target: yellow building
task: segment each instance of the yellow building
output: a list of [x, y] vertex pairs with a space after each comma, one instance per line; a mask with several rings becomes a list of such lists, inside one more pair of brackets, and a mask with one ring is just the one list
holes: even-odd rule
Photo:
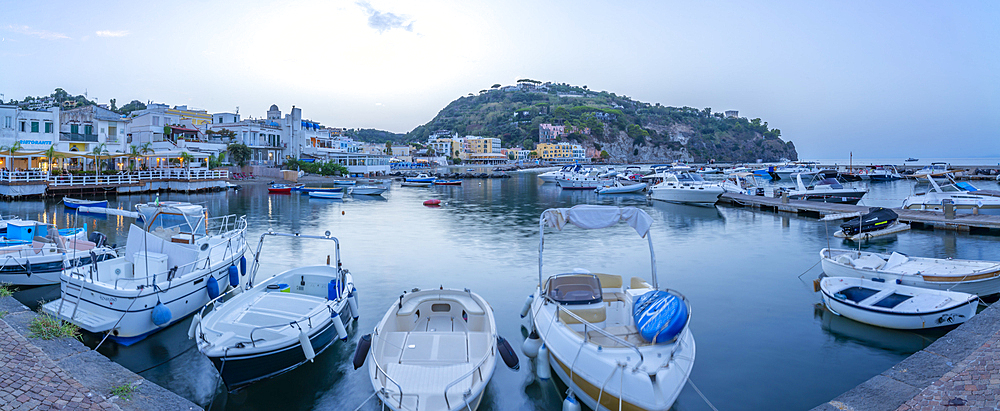
[[212, 124], [212, 116], [205, 110], [189, 110], [187, 106], [175, 106], [174, 108], [166, 110], [166, 113], [179, 116], [181, 120], [190, 120], [192, 125], [197, 126], [205, 124]]
[[582, 151], [582, 147], [578, 145], [567, 143], [560, 143], [556, 144], [546, 143], [541, 143], [536, 145], [536, 149], [535, 150], [540, 158], [544, 160], [578, 160], [583, 158]]

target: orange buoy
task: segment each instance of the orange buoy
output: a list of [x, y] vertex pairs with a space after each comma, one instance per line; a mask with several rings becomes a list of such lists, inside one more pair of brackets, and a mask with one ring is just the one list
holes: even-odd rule
[[436, 206], [440, 205], [441, 201], [438, 199], [430, 199], [423, 202], [423, 205], [428, 206]]

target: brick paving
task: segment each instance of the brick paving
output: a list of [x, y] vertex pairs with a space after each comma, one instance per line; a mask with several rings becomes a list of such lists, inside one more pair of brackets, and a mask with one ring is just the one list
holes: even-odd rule
[[1000, 330], [981, 346], [939, 379], [926, 388], [922, 392], [899, 407], [897, 411], [917, 411], [936, 410], [959, 411], [986, 410], [1000, 410]]
[[84, 386], [56, 364], [38, 348], [18, 333], [8, 324], [0, 319], [0, 393], [0, 410], [116, 410], [120, 408]]

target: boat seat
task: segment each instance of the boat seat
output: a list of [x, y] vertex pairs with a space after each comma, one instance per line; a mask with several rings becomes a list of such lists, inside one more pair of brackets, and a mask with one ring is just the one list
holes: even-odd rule
[[851, 258], [849, 256], [845, 255], [841, 255], [836, 258], [836, 262], [845, 265], [849, 266], [853, 266], [853, 262]]
[[[568, 309], [584, 320], [592, 324], [601, 323], [607, 320], [606, 306], [602, 306], [598, 308], [582, 308]], [[565, 324], [580, 324], [580, 322], [565, 312], [565, 306], [563, 310], [559, 310], [559, 320]]]
[[397, 310], [397, 316], [409, 316], [414, 314], [420, 304], [429, 301], [436, 301], [456, 303], [462, 306], [465, 311], [470, 315], [481, 315], [485, 313], [482, 307], [470, 296], [466, 294], [461, 295], [449, 294], [426, 294], [407, 300], [403, 303], [402, 307]]
[[400, 358], [400, 364], [457, 364], [469, 362], [469, 334], [462, 332], [411, 332], [406, 337]]
[[618, 302], [626, 302], [625, 294], [622, 292], [603, 292], [603, 302], [609, 303]]
[[885, 264], [885, 260], [873, 255], [867, 255], [859, 258], [853, 259], [853, 265], [858, 268], [865, 269], [869, 269], [876, 270], [880, 268]]
[[[630, 343], [637, 345], [645, 345], [649, 343], [644, 340], [633, 325], [615, 326], [604, 328], [604, 331], [618, 338]], [[589, 331], [587, 334], [588, 340], [592, 343], [606, 347], [610, 347], [621, 346], [621, 344], [609, 338], [603, 334], [597, 331]]]
[[630, 288], [634, 289], [653, 288], [650, 284], [643, 279], [639, 277], [632, 277], [630, 281]]
[[468, 332], [468, 357], [470, 361], [475, 362], [488, 354], [492, 345], [492, 334], [485, 332]]
[[408, 334], [408, 332], [386, 332], [379, 335], [379, 337], [384, 341], [382, 356], [387, 361], [393, 363], [399, 363], [402, 350]]
[[596, 273], [592, 273], [597, 276], [600, 283], [602, 289], [612, 288], [621, 289], [623, 282], [622, 277], [618, 275]]

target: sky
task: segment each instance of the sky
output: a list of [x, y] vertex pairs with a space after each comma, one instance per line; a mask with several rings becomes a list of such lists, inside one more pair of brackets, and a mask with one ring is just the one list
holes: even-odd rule
[[211, 112], [239, 112], [244, 117], [263, 117], [272, 103], [286, 113], [294, 106], [302, 108], [304, 117], [332, 127], [373, 128], [403, 133], [428, 122], [453, 99], [523, 78], [577, 85], [668, 106], [739, 110], [741, 116], [762, 119], [796, 145], [800, 158], [893, 157], [1000, 158], [1000, 1], [774, 1], [770, 2], [441, 0], [401, 1], [229, 1], [105, 2], [0, 0], [0, 92], [5, 100], [50, 94], [57, 87], [107, 103], [113, 98], [121, 105], [134, 99], [205, 109]]

